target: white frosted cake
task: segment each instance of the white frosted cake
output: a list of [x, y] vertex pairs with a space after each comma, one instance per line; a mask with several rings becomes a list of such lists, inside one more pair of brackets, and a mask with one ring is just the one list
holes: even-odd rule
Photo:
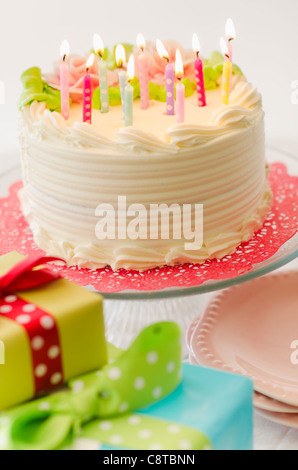
[[[124, 127], [122, 106], [111, 106], [109, 112], [104, 114], [93, 108], [92, 124], [82, 122], [82, 104], [79, 97], [71, 103], [69, 119], [65, 120], [59, 112], [48, 109], [46, 102], [34, 100], [22, 107], [20, 115], [20, 134], [24, 188], [21, 195], [23, 211], [30, 225], [36, 244], [48, 253], [65, 259], [68, 264], [94, 269], [110, 266], [115, 270], [121, 268], [143, 270], [159, 266], [189, 263], [202, 263], [206, 260], [223, 257], [234, 252], [243, 241], [248, 241], [262, 226], [272, 203], [272, 195], [267, 179], [264, 139], [264, 117], [260, 93], [241, 75], [233, 75], [233, 87], [229, 105], [221, 104], [221, 86], [206, 91], [207, 107], [199, 107], [196, 92], [185, 99], [185, 122], [177, 125], [176, 117], [165, 115], [165, 102], [151, 99], [149, 109], [141, 110], [139, 98], [133, 103], [133, 126]], [[119, 196], [126, 196], [127, 205], [141, 204], [149, 208], [149, 204], [204, 204], [203, 246], [196, 250], [185, 250], [185, 238], [153, 239], [113, 239], [99, 240], [96, 234], [96, 226], [99, 219], [95, 212], [99, 204], [111, 204], [117, 213]], [[175, 231], [175, 219], [170, 222], [171, 231]]]

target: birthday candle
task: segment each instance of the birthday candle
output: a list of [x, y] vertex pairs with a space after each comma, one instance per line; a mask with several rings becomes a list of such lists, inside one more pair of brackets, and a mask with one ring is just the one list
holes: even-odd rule
[[145, 41], [142, 35], [140, 33], [137, 38], [137, 46], [141, 49], [141, 53], [138, 57], [139, 79], [140, 83], [141, 97], [141, 109], [148, 109], [150, 104], [149, 97], [149, 86], [148, 63], [148, 59], [144, 51], [145, 47]]
[[177, 49], [176, 54], [175, 70], [176, 76], [179, 82], [178, 83], [176, 87], [176, 116], [177, 114], [176, 122], [179, 123], [184, 123], [185, 113], [185, 88], [184, 84], [180, 83], [183, 77], [184, 70], [183, 69], [183, 63], [180, 51], [181, 50]]
[[123, 69], [124, 64], [126, 60], [126, 56], [124, 47], [122, 45], [118, 45], [116, 48], [116, 60], [117, 66], [121, 69], [119, 72], [119, 82], [121, 97], [121, 101], [124, 114], [125, 112], [125, 88], [128, 82], [127, 81], [127, 73]]
[[156, 46], [159, 56], [164, 59], [167, 60], [168, 64], [165, 69], [166, 89], [166, 115], [175, 115], [175, 108], [174, 85], [174, 68], [173, 64], [169, 62], [169, 55], [163, 44], [160, 40], [156, 40]]
[[109, 91], [108, 82], [107, 65], [103, 58], [104, 52], [104, 46], [101, 38], [96, 34], [94, 36], [94, 47], [95, 51], [99, 56], [99, 81], [100, 87], [101, 109], [101, 113], [105, 113], [109, 112]]
[[133, 88], [131, 84], [132, 83], [130, 83], [134, 76], [134, 59], [133, 55], [131, 55], [128, 63], [127, 74], [128, 82], [125, 88], [125, 126], [132, 126], [133, 122]]
[[66, 40], [62, 42], [60, 51], [63, 61], [60, 67], [60, 80], [61, 102], [61, 113], [66, 121], [69, 117], [69, 66], [66, 60], [67, 55], [69, 55], [69, 45]]
[[232, 65], [229, 58], [228, 49], [225, 41], [222, 37], [221, 40], [221, 46], [223, 54], [226, 58], [225, 63], [224, 61], [222, 80], [222, 103], [226, 105], [230, 104], [229, 103], [230, 87], [231, 75]]
[[206, 105], [206, 98], [205, 87], [203, 69], [203, 63], [199, 56], [200, 48], [200, 44], [197, 36], [194, 32], [193, 39], [193, 49], [196, 54], [196, 59], [194, 63], [196, 84], [198, 100], [198, 106], [203, 107], [207, 106]]
[[[232, 41], [236, 38], [236, 34], [234, 24], [231, 18], [229, 18], [226, 23], [226, 27], [225, 30], [228, 43], [227, 44], [228, 49], [229, 59], [233, 67], [233, 52]], [[231, 68], [230, 90], [231, 92], [232, 90], [232, 78], [233, 68]]]
[[94, 54], [91, 54], [86, 64], [86, 75], [84, 76], [83, 83], [83, 122], [85, 122], [91, 124], [92, 120], [92, 81], [91, 77], [89, 73], [89, 70], [92, 66], [94, 62]]

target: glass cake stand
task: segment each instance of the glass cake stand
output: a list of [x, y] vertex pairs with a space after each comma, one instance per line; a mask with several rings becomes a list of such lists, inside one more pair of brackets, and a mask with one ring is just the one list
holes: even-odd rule
[[[210, 297], [210, 293], [248, 281], [272, 272], [298, 258], [298, 232], [294, 237], [284, 244], [275, 255], [263, 262], [254, 265], [253, 269], [242, 275], [230, 279], [209, 281], [199, 286], [180, 288], [172, 288], [155, 291], [142, 291], [132, 290], [115, 293], [102, 293], [105, 304], [105, 316], [107, 339], [117, 347], [126, 348], [142, 329], [150, 324], [162, 321], [174, 321], [180, 325], [184, 338], [187, 329], [193, 319], [203, 312]], [[287, 166], [289, 174], [298, 176], [298, 157], [271, 147], [267, 147], [267, 159], [269, 163], [282, 162]], [[184, 353], [186, 356], [186, 346], [184, 346]]]

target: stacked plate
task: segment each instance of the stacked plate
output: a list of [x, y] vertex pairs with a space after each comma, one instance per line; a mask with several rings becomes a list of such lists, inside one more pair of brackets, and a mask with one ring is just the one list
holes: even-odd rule
[[195, 320], [189, 328], [187, 335], [187, 342], [190, 354], [190, 363], [198, 364], [244, 375], [251, 377], [254, 383], [254, 403], [258, 412], [268, 419], [290, 427], [298, 429], [298, 271], [266, 276], [223, 291], [211, 300], [202, 317]]

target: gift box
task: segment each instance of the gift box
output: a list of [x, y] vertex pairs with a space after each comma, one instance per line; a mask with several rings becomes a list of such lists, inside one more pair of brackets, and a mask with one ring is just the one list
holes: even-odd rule
[[101, 297], [78, 286], [41, 267], [41, 263], [52, 259], [38, 257], [27, 259], [15, 252], [0, 257], [0, 340], [2, 355], [2, 362], [0, 356], [0, 410], [24, 401], [69, 381], [71, 378], [102, 367], [107, 363], [107, 355], [104, 331], [104, 324]]
[[[180, 450], [196, 450], [185, 430], [194, 429], [201, 434], [201, 450], [253, 450], [253, 387], [250, 379], [236, 375], [215, 370], [188, 364], [182, 364], [182, 370], [183, 379], [178, 388], [166, 398], [144, 409], [138, 411], [136, 415], [136, 425], [131, 426], [129, 419], [122, 420], [116, 419], [107, 420], [100, 434], [97, 429], [100, 423], [94, 422], [83, 428], [83, 432], [81, 436], [92, 440], [97, 439], [102, 442], [97, 448], [104, 450], [117, 450], [125, 448], [144, 449], [144, 432], [149, 427], [146, 421], [149, 417], [158, 420], [155, 432], [150, 437], [150, 444], [145, 449], [158, 450], [177, 450], [176, 444], [180, 442]], [[123, 439], [121, 443], [125, 446], [107, 445], [107, 441], [113, 442], [116, 436]], [[126, 428], [126, 434], [122, 430]], [[132, 447], [127, 444], [131, 443]]]
[[38, 449], [82, 449], [122, 450], [126, 449], [159, 450], [252, 450], [253, 422], [253, 384], [249, 378], [215, 370], [187, 364], [181, 364], [179, 327], [169, 322], [165, 322], [149, 327], [142, 332], [129, 349], [123, 353], [112, 363], [104, 367], [101, 371], [85, 375], [70, 382], [68, 390], [26, 404], [0, 416], [0, 440], [5, 448], [29, 450]]

